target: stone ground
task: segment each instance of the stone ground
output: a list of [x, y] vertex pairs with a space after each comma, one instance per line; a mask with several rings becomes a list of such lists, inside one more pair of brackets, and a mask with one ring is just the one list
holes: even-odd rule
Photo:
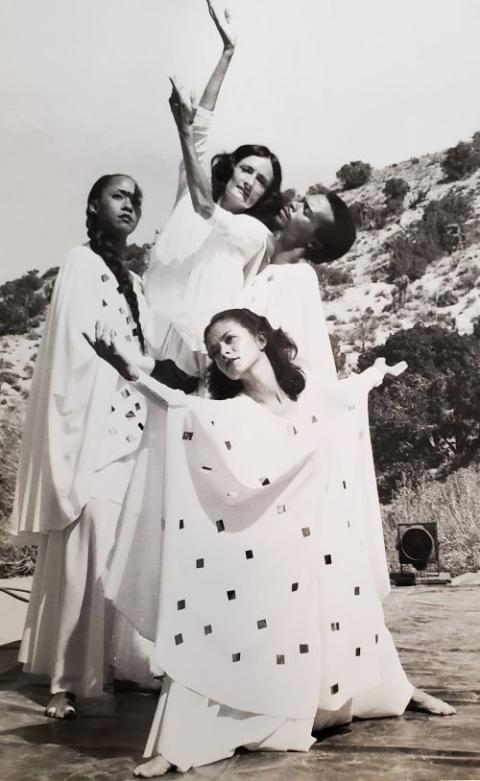
[[[347, 727], [322, 735], [308, 754], [282, 753], [240, 753], [230, 760], [192, 771], [186, 776], [193, 781], [244, 781], [259, 776], [266, 781], [389, 781], [479, 781], [480, 774], [480, 573], [457, 579], [452, 586], [420, 586], [394, 589], [386, 604], [387, 621], [393, 632], [403, 663], [412, 682], [448, 700], [458, 708], [456, 717], [442, 718], [409, 712], [400, 718], [355, 722]], [[148, 726], [155, 707], [155, 696], [137, 692], [108, 694], [83, 706], [77, 722], [57, 722], [43, 717], [43, 708], [48, 698], [48, 689], [23, 674], [16, 663], [18, 644], [5, 631], [8, 609], [11, 615], [8, 623], [17, 633], [24, 605], [0, 593], [0, 636], [4, 644], [0, 648], [0, 781], [131, 781], [133, 768], [140, 758]], [[170, 773], [164, 778], [178, 778], [178, 774]]]

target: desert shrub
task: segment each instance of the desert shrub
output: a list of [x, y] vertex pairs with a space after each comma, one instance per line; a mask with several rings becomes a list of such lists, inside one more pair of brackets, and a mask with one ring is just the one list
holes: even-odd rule
[[359, 358], [358, 365], [361, 370], [372, 364], [377, 357], [384, 356], [390, 365], [405, 359], [409, 368], [401, 377], [394, 380], [387, 378], [383, 386], [372, 391], [370, 395], [372, 438], [377, 469], [379, 473], [379, 489], [383, 499], [387, 501], [406, 478], [417, 481], [430, 470], [442, 476], [473, 462], [480, 456], [480, 385], [478, 381], [478, 366], [480, 359], [480, 340], [474, 335], [460, 335], [455, 331], [437, 326], [416, 325], [411, 329], [399, 331], [389, 337], [384, 345], [375, 347], [363, 353]]
[[446, 307], [454, 305], [458, 302], [458, 298], [453, 291], [447, 290], [437, 296], [436, 303], [438, 307]]
[[386, 180], [383, 190], [383, 194], [386, 201], [387, 210], [391, 213], [396, 213], [401, 210], [406, 194], [409, 192], [410, 188], [407, 182], [402, 177], [392, 177]]
[[480, 167], [480, 153], [477, 146], [472, 143], [464, 142], [459, 142], [456, 146], [448, 149], [441, 164], [441, 167], [447, 181], [453, 181], [461, 179], [473, 173], [476, 169]]
[[16, 280], [6, 282], [0, 286], [0, 335], [25, 333], [33, 324], [43, 317], [47, 304], [47, 300], [42, 291], [43, 282], [37, 270], [32, 270]]
[[[448, 570], [453, 577], [471, 571], [477, 571], [480, 567], [480, 470], [477, 465], [460, 470], [447, 477], [443, 483], [425, 475], [416, 486], [409, 481], [399, 488], [387, 513], [386, 525], [389, 530], [396, 527], [399, 523], [418, 523], [437, 522], [440, 547], [440, 559], [442, 567]], [[390, 564], [398, 566], [398, 558], [395, 550]]]
[[364, 230], [378, 230], [384, 227], [387, 221], [388, 214], [385, 207], [368, 204], [358, 201], [349, 206], [356, 228]]
[[408, 209], [414, 209], [423, 202], [426, 198], [430, 190], [430, 186], [425, 188], [419, 188], [412, 197], [408, 205]]
[[357, 188], [368, 182], [371, 176], [372, 169], [370, 164], [359, 161], [352, 161], [351, 163], [345, 164], [337, 171], [336, 176], [341, 183], [344, 191]]
[[390, 254], [390, 261], [388, 269], [388, 282], [405, 273], [412, 282], [421, 277], [430, 263], [447, 252], [450, 252], [457, 247], [452, 243], [452, 226], [457, 227], [461, 233], [462, 228], [473, 212], [472, 204], [466, 196], [455, 192], [449, 192], [443, 198], [429, 202], [425, 208], [422, 219], [415, 223], [406, 231], [385, 243], [383, 249]]

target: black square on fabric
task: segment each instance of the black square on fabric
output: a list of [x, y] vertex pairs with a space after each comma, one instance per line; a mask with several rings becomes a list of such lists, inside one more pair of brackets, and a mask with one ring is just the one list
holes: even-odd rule
[[176, 634], [174, 640], [175, 638], [175, 644], [178, 645], [183, 643], [183, 635], [181, 634]]
[[138, 402], [136, 402], [134, 406], [137, 411], [141, 409], [141, 404]]
[[348, 488], [347, 487], [346, 481], [344, 480], [343, 479], [342, 484], [344, 489]]
[[330, 687], [330, 691], [332, 695], [338, 693], [339, 689], [339, 687], [338, 682]]
[[286, 512], [286, 507], [283, 503], [283, 505], [278, 505], [277, 508], [277, 512], [278, 514], [282, 514]]
[[261, 485], [266, 486], [270, 485], [270, 481], [267, 476], [263, 478], [260, 478]]
[[361, 648], [359, 647], [358, 646], [355, 650], [355, 656], [358, 657], [361, 655]]
[[180, 519], [179, 522], [179, 528], [180, 530], [184, 529], [184, 519]]
[[183, 440], [191, 440], [193, 437], [193, 432], [188, 431], [184, 431], [182, 437]]
[[212, 467], [210, 467], [205, 465], [201, 467], [203, 469], [201, 470], [208, 471], [212, 471]]
[[121, 392], [120, 396], [121, 395], [124, 398], [128, 398], [131, 394], [128, 388], [124, 388]]
[[326, 565], [330, 565], [332, 562], [332, 556], [329, 554], [328, 554], [324, 556], [324, 560]]
[[310, 536], [311, 532], [309, 527], [306, 527], [302, 528], [302, 533], [303, 537], [307, 537]]
[[299, 652], [302, 654], [308, 653], [309, 652], [309, 648], [308, 644], [300, 644], [299, 647]]
[[143, 431], [144, 429], [144, 424], [140, 422], [136, 425], [138, 425], [139, 429]]
[[229, 601], [235, 600], [236, 598], [236, 594], [235, 590], [228, 590], [227, 593], [227, 597]]
[[375, 636], [375, 643], [378, 644], [379, 640], [379, 636], [377, 633]]
[[219, 520], [217, 521], [216, 522], [216, 526], [217, 530], [219, 533], [224, 531], [225, 529], [224, 521], [223, 520]]
[[196, 560], [196, 568], [204, 568], [204, 559], [202, 558], [200, 558]]
[[232, 662], [236, 662], [240, 661], [241, 655], [239, 652], [232, 654]]
[[186, 605], [186, 601], [183, 599], [178, 601], [177, 602], [177, 610], [181, 610], [185, 609]]
[[126, 419], [127, 418], [131, 418], [135, 417], [135, 413], [132, 409], [125, 414]]
[[207, 635], [211, 634], [212, 632], [212, 626], [209, 624], [204, 626], [204, 634]]
[[267, 628], [267, 623], [266, 619], [262, 619], [257, 621], [257, 627], [258, 629], [262, 629]]
[[312, 423], [314, 423], [318, 422], [318, 418], [314, 415], [313, 414], [311, 419]]
[[339, 631], [340, 629], [340, 623], [338, 622], [332, 622], [331, 625], [331, 631]]
[[232, 446], [230, 441], [225, 441], [225, 445], [228, 450], [232, 450], [231, 449]]
[[115, 408], [112, 404], [111, 409], [112, 414], [115, 410]]
[[354, 588], [354, 595], [359, 595], [360, 593], [360, 588], [361, 587], [357, 586], [355, 587]]
[[109, 280], [109, 276], [106, 274], [102, 274], [101, 277], [101, 281], [104, 282], [108, 281]]
[[281, 654], [280, 654], [276, 656], [276, 661], [277, 665], [284, 665], [285, 663], [285, 655]]
[[249, 549], [251, 550], [246, 550], [245, 553], [246, 559], [253, 559], [254, 557], [253, 550]]
[[291, 591], [294, 592], [298, 591], [299, 587], [299, 583], [297, 582], [293, 582], [291, 586]]
[[102, 307], [107, 307], [107, 302], [104, 300], [102, 300]]

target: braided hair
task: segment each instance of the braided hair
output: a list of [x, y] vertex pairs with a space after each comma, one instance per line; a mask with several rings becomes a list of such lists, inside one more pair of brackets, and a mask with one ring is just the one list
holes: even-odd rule
[[[140, 320], [138, 299], [133, 284], [131, 274], [123, 262], [123, 252], [119, 253], [112, 239], [104, 229], [100, 227], [97, 214], [92, 208], [93, 203], [100, 198], [105, 188], [114, 178], [124, 175], [115, 174], [101, 176], [94, 184], [88, 196], [86, 214], [86, 226], [91, 249], [101, 257], [118, 282], [118, 290], [125, 298], [136, 326], [135, 330], [142, 352], [145, 353], [145, 340]], [[136, 214], [141, 213], [142, 192], [136, 182], [132, 201]]]
[[[280, 328], [274, 329], [266, 318], [255, 313], [247, 308], [226, 310], [213, 316], [206, 328], [204, 334], [204, 340], [206, 344], [210, 330], [217, 322], [231, 320], [248, 330], [253, 337], [263, 336], [266, 342], [265, 353], [271, 364], [277, 381], [280, 387], [291, 400], [295, 401], [305, 388], [306, 383], [304, 374], [294, 362], [297, 355], [297, 347], [293, 340]], [[242, 392], [243, 388], [241, 380], [232, 380], [221, 371], [213, 360], [208, 370], [207, 379], [207, 384], [211, 397], [215, 399], [223, 399], [232, 398]]]

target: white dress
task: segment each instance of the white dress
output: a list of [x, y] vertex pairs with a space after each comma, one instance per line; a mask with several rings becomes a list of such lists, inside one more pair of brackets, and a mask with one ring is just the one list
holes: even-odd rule
[[[145, 295], [150, 309], [153, 324], [151, 337], [156, 358], [171, 358], [186, 372], [198, 375], [206, 366], [206, 353], [203, 341], [203, 332], [211, 317], [219, 311], [236, 306], [243, 287], [253, 280], [265, 255], [269, 231], [260, 221], [246, 214], [232, 214], [217, 205], [211, 219], [205, 220], [194, 212], [190, 195], [186, 187], [183, 168], [181, 169], [178, 200], [171, 215], [157, 239], [152, 255], [152, 259], [144, 279]], [[211, 113], [199, 107], [195, 118], [194, 137], [197, 155], [201, 161], [204, 153]]]
[[[97, 357], [82, 334], [87, 333], [92, 337], [96, 320], [107, 320], [125, 340], [135, 339], [134, 326], [125, 298], [118, 290], [118, 283], [102, 259], [87, 246], [78, 246], [70, 252], [58, 275], [33, 378], [23, 437], [12, 524], [20, 544], [36, 543], [39, 549], [32, 591], [19, 658], [30, 672], [48, 674], [52, 681], [52, 691], [71, 690], [80, 695], [93, 696], [101, 693], [108, 653], [108, 639], [111, 632], [112, 610], [104, 603], [103, 580], [115, 538], [117, 520], [145, 423], [146, 407], [144, 399], [108, 365]], [[143, 323], [146, 324], [146, 308], [139, 281], [133, 277]]]
[[[348, 721], [353, 715], [392, 715], [403, 711], [413, 691], [404, 675], [384, 622], [359, 503], [361, 489], [354, 464], [360, 449], [348, 460], [339, 461], [338, 430], [352, 418], [351, 406], [365, 395], [367, 375], [337, 391], [333, 388], [303, 397], [288, 420], [277, 417], [243, 396], [220, 402], [183, 396], [145, 377], [136, 385], [153, 398], [152, 419], [159, 423], [159, 436], [143, 443], [151, 465], [161, 441], [166, 435], [165, 461], [158, 462], [164, 490], [152, 474], [136, 468], [129, 494], [142, 497], [137, 508], [143, 536], [158, 561], [144, 559], [156, 598], [156, 614], [140, 609], [134, 584], [124, 575], [116, 599], [121, 608], [155, 639], [155, 660], [168, 674], [147, 745], [146, 756], [158, 753], [182, 770], [230, 756], [237, 746], [282, 750], [309, 750], [312, 727]], [[112, 574], [123, 555], [117, 548]], [[136, 557], [127, 543], [129, 564]]]

